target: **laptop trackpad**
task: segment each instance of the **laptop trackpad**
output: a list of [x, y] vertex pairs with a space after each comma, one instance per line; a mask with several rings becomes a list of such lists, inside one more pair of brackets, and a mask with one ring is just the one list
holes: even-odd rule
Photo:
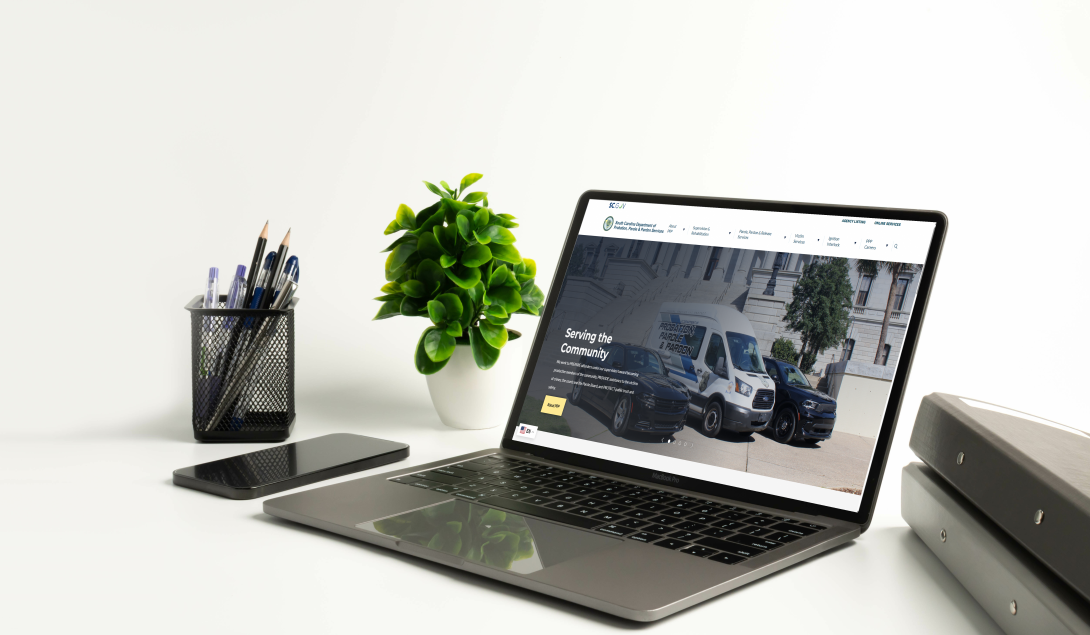
[[623, 543], [616, 539], [583, 531], [462, 500], [450, 500], [424, 508], [356, 525], [359, 529], [388, 536], [462, 559], [495, 568], [522, 574], [528, 574], [582, 555], [619, 546]]

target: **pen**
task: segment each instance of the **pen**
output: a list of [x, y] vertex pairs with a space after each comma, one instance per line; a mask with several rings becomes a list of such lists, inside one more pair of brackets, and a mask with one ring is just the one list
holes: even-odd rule
[[[262, 302], [265, 289], [271, 284], [272, 270], [272, 265], [276, 256], [276, 252], [269, 252], [266, 256], [264, 264], [251, 297], [251, 301], [248, 308], [253, 309], [262, 308]], [[250, 327], [252, 323], [252, 317], [247, 322], [246, 326]]]
[[[270, 278], [268, 283], [270, 287], [275, 284], [277, 276], [276, 272], [280, 270], [284, 263], [290, 242], [291, 230], [289, 229], [276, 253], [276, 256], [271, 268]], [[266, 309], [273, 303], [273, 294], [266, 294], [257, 308]]]
[[[218, 303], [219, 297], [218, 290], [219, 274], [218, 267], [210, 267], [206, 287], [205, 297], [202, 305], [204, 309], [213, 309], [218, 308]], [[208, 368], [207, 349], [205, 345], [202, 345], [201, 354], [201, 377], [207, 377], [209, 373]], [[203, 325], [203, 331], [208, 334], [211, 330], [211, 318], [206, 316], [202, 319]]]
[[248, 307], [250, 302], [252, 293], [255, 288], [255, 279], [259, 272], [258, 268], [267, 243], [268, 233], [268, 220], [259, 236], [246, 283], [246, 287], [248, 294], [244, 296], [244, 302], [240, 305], [243, 307]]
[[[264, 350], [265, 345], [271, 336], [276, 320], [264, 319], [253, 338], [253, 344], [246, 353], [237, 369], [228, 380], [217, 406], [205, 429], [212, 430], [216, 424], [226, 413], [232, 402], [246, 384], [246, 379], [261, 357]], [[278, 311], [289, 302], [293, 296], [298, 285], [291, 279], [285, 281], [283, 286], [279, 291], [277, 300], [272, 304], [271, 308]]]
[[[245, 304], [248, 286], [247, 280], [245, 276], [246, 272], [246, 266], [239, 264], [236, 269], [236, 273], [231, 283], [226, 300], [226, 308], [231, 309], [242, 308]], [[234, 322], [234, 318], [227, 318], [224, 322], [223, 329], [228, 329], [232, 327]]]
[[[285, 279], [289, 278], [298, 284], [299, 280], [298, 258], [295, 256], [291, 256], [288, 260], [283, 272], [279, 278], [275, 287], [278, 291], [280, 287], [282, 287]], [[276, 298], [274, 295], [274, 302]]]

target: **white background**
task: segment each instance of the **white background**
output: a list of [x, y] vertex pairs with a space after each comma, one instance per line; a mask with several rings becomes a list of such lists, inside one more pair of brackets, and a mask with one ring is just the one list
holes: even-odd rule
[[454, 181], [477, 170], [496, 210], [520, 217], [519, 246], [549, 281], [577, 196], [591, 188], [944, 210], [952, 222], [872, 530], [852, 545], [657, 624], [659, 632], [709, 632], [731, 626], [775, 632], [997, 632], [996, 627], [905, 526], [899, 515], [899, 467], [913, 459], [906, 442], [921, 396], [935, 390], [961, 394], [1065, 422], [1081, 416], [1088, 155], [1090, 144], [1090, 6], [1080, 2], [540, 2], [7, 2], [0, 5], [0, 171], [5, 307], [0, 447], [4, 620], [16, 632], [219, 632], [478, 631], [496, 625], [528, 633], [628, 626], [582, 609], [265, 517], [258, 502], [226, 501], [168, 485], [172, 468], [240, 453], [255, 446], [196, 445], [189, 430], [189, 319], [182, 306], [201, 291], [207, 267], [249, 264], [255, 234], [268, 218], [274, 245], [290, 224], [302, 268], [298, 315], [298, 440], [338, 430], [411, 442], [414, 463], [495, 444], [501, 431], [455, 432], [440, 425], [410, 356], [423, 320], [370, 321], [382, 276], [382, 231], [400, 202], [419, 209], [432, 202], [420, 179]]

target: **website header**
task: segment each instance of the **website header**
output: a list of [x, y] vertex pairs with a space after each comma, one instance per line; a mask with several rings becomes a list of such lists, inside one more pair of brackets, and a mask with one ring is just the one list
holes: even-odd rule
[[890, 261], [921, 264], [925, 262], [935, 223], [915, 221], [801, 214], [740, 209], [714, 208], [600, 200], [590, 200], [579, 234], [586, 235], [770, 251], [786, 251], [824, 256]]

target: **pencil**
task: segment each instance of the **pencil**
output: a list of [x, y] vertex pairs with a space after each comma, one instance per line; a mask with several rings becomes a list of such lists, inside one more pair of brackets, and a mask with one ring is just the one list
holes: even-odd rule
[[285, 262], [290, 242], [291, 230], [290, 227], [278, 250], [269, 274], [270, 278], [268, 283], [270, 288], [266, 290], [261, 300], [260, 309], [267, 309], [273, 301], [274, 289], [271, 288], [275, 283], [279, 276], [282, 268]]
[[269, 223], [267, 221], [259, 236], [251, 265], [247, 275], [247, 291], [245, 300], [241, 305], [242, 308], [248, 308], [252, 299], [253, 292], [255, 287], [254, 282], [264, 255], [264, 251], [267, 244]]

